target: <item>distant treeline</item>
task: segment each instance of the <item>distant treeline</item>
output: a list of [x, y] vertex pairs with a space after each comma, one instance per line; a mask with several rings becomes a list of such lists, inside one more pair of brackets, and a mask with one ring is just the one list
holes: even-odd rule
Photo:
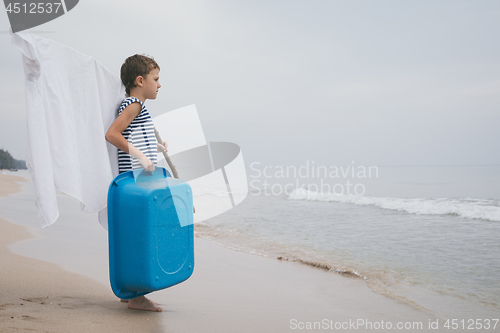
[[17, 160], [12, 157], [8, 151], [1, 149], [0, 150], [0, 170], [3, 169], [27, 169], [25, 160]]

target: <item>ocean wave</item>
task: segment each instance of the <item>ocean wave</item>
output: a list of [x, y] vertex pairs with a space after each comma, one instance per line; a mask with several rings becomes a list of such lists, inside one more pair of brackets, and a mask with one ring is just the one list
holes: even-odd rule
[[371, 205], [390, 210], [398, 211], [402, 211], [413, 214], [424, 215], [454, 215], [466, 218], [477, 219], [500, 222], [500, 200], [496, 199], [468, 198], [405, 198], [375, 197], [351, 195], [339, 195], [328, 193], [324, 193], [311, 191], [305, 188], [300, 188], [293, 191], [288, 198], [290, 200], [295, 200], [318, 201], [348, 203], [358, 205]]

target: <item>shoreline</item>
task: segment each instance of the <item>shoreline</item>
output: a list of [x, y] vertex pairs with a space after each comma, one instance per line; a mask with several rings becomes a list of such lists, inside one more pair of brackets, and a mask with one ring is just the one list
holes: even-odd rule
[[[3, 257], [9, 257], [11, 269], [4, 273], [9, 279], [2, 278], [2, 288], [14, 292], [9, 301], [2, 297], [0, 328], [2, 332], [9, 327], [13, 330], [28, 327], [35, 327], [58, 332], [79, 332], [74, 323], [82, 323], [81, 332], [90, 331], [87, 323], [92, 323], [94, 332], [131, 331], [134, 326], [141, 332], [293, 332], [294, 323], [320, 322], [327, 319], [337, 322], [347, 322], [360, 319], [376, 322], [422, 322], [424, 327], [418, 332], [438, 332], [442, 330], [426, 330], [429, 321], [437, 321], [434, 316], [403, 303], [375, 293], [369, 289], [364, 280], [338, 275], [300, 263], [275, 260], [229, 249], [198, 237], [195, 238], [195, 270], [193, 276], [185, 282], [168, 289], [152, 293], [150, 297], [164, 308], [164, 313], [154, 313], [129, 310], [112, 294], [107, 277], [107, 258], [102, 258], [107, 249], [103, 249], [105, 232], [90, 214], [63, 215], [58, 222], [43, 231], [31, 227], [35, 221], [30, 211], [30, 222], [23, 221], [39, 237], [26, 240], [28, 234], [25, 227], [1, 221], [2, 235], [0, 247]], [[16, 213], [27, 206], [34, 200], [30, 197], [17, 205], [9, 205], [11, 220], [26, 220], [26, 216]], [[36, 266], [37, 273], [25, 276], [26, 267]], [[82, 247], [102, 247], [98, 250], [82, 253]], [[17, 242], [7, 250], [5, 239]], [[20, 298], [35, 300], [26, 307], [28, 301], [20, 305]], [[14, 311], [16, 320], [8, 316], [5, 310]], [[5, 175], [0, 175], [0, 187], [3, 187]], [[71, 224], [82, 215], [81, 224]], [[371, 332], [376, 330], [357, 328], [361, 332]], [[94, 244], [89, 240], [97, 237], [101, 239]], [[61, 212], [65, 206], [61, 199]], [[21, 232], [18, 238], [11, 236]], [[36, 284], [31, 280], [36, 276]], [[29, 308], [32, 314], [26, 313]]]

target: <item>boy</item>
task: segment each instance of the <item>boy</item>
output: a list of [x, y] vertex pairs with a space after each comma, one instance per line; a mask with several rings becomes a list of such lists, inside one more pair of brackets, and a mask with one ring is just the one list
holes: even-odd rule
[[[123, 101], [118, 111], [118, 116], [106, 133], [105, 139], [118, 148], [119, 168], [120, 173], [143, 167], [146, 171], [154, 171], [157, 158], [156, 152], [167, 151], [166, 142], [158, 143], [155, 136], [153, 122], [143, 103], [148, 99], [156, 99], [158, 90], [161, 86], [159, 82], [159, 65], [150, 57], [137, 54], [126, 59], [121, 68], [121, 80], [125, 86], [128, 97]], [[129, 299], [127, 308], [162, 312], [162, 308], [144, 296]]]

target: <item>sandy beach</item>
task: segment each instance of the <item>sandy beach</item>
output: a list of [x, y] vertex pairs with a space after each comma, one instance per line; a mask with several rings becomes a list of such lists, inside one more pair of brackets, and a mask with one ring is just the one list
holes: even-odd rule
[[[192, 277], [180, 285], [151, 294], [150, 298], [158, 302], [165, 310], [161, 314], [130, 310], [113, 295], [107, 279], [106, 235], [96, 220], [92, 215], [73, 211], [74, 216], [86, 215], [87, 221], [79, 226], [78, 232], [72, 232], [71, 221], [62, 214], [56, 224], [42, 231], [34, 213], [34, 196], [24, 178], [0, 174], [0, 216], [8, 216], [0, 221], [0, 253], [2, 260], [0, 275], [0, 332], [32, 331], [41, 332], [283, 332], [302, 330], [317, 330], [370, 332], [375, 331], [439, 332], [444, 330], [440, 321], [439, 329], [429, 329], [429, 322], [434, 323], [438, 319], [425, 311], [399, 301], [371, 292], [363, 279], [344, 276], [302, 264], [261, 257], [228, 249], [198, 237], [195, 240], [195, 270]], [[22, 194], [25, 201], [19, 203], [27, 207], [26, 213], [13, 203]], [[403, 325], [399, 330], [396, 325]]]

